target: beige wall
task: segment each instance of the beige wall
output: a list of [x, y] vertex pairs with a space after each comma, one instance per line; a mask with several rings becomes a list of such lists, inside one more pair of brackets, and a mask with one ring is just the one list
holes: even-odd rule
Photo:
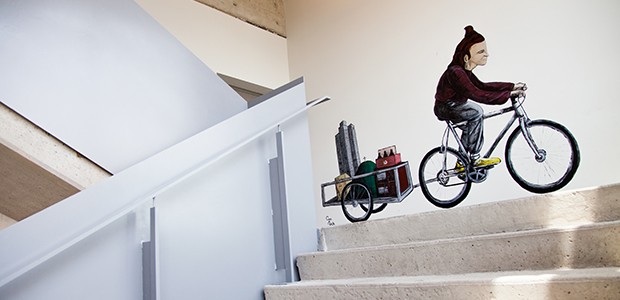
[[[334, 100], [311, 111], [310, 120], [315, 184], [319, 206], [319, 183], [333, 180], [338, 173], [334, 137], [339, 122], [344, 119], [356, 125], [361, 156], [374, 159], [378, 148], [396, 144], [404, 159], [411, 162], [416, 184], [418, 165], [424, 154], [440, 143], [444, 126], [433, 116], [432, 109], [437, 80], [449, 62], [455, 47], [462, 37], [466, 25], [471, 24], [486, 37], [490, 53], [489, 64], [474, 71], [484, 81], [525, 81], [530, 88], [526, 105], [530, 117], [552, 119], [564, 124], [573, 132], [580, 144], [582, 153], [581, 167], [568, 189], [620, 182], [620, 160], [613, 157], [620, 145], [617, 136], [617, 112], [620, 107], [617, 90], [620, 85], [620, 57], [617, 53], [620, 46], [620, 2], [613, 0], [579, 1], [502, 1], [480, 0], [464, 2], [451, 0], [435, 1], [419, 1], [397, 0], [387, 2], [343, 0], [338, 1], [320, 0], [316, 1], [288, 0], [286, 4], [289, 62], [292, 77], [305, 75], [308, 98], [330, 95]], [[493, 170], [485, 183], [473, 186], [469, 197], [460, 205], [467, 205], [528, 195], [510, 177], [502, 164]], [[434, 209], [417, 189], [401, 204], [389, 205], [387, 209], [373, 218]], [[327, 226], [325, 218], [329, 216], [339, 224], [345, 222], [340, 208], [319, 209], [318, 226]], [[487, 132], [494, 133], [507, 122], [503, 120], [486, 122]], [[496, 154], [503, 157], [503, 146]]]
[[192, 52], [215, 72], [220, 73], [269, 88], [276, 88], [288, 82], [289, 78], [286, 45], [286, 39], [251, 25], [193, 0], [137, 0], [136, 2], [140, 5]]

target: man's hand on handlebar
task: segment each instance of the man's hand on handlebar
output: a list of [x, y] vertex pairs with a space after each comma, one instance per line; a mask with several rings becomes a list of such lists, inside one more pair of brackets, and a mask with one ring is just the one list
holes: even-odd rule
[[512, 91], [511, 92], [510, 96], [512, 99], [523, 98], [526, 96], [525, 90], [526, 91], [527, 90], [527, 86], [525, 83], [521, 82], [514, 84], [514, 87]]
[[513, 91], [525, 91], [527, 90], [527, 86], [526, 83], [520, 82], [514, 85]]
[[511, 98], [514, 99], [521, 98], [525, 98], [526, 94], [525, 91], [521, 90], [513, 90], [510, 95]]

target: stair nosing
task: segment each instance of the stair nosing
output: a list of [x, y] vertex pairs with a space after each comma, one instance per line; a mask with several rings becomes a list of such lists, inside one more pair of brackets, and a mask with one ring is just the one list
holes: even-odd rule
[[489, 282], [495, 284], [502, 284], [506, 285], [515, 284], [525, 284], [559, 282], [582, 282], [595, 281], [603, 279], [612, 279], [620, 281], [620, 266], [616, 267], [594, 268], [566, 269], [542, 270], [507, 271], [495, 272], [481, 272], [457, 274], [441, 275], [399, 276], [367, 277], [362, 277], [339, 279], [311, 280], [306, 280], [280, 285], [269, 285], [266, 287], [283, 288], [313, 288], [332, 286], [336, 285], [341, 286], [372, 286], [376, 285], [389, 286], [409, 285], [426, 286], [435, 286], [439, 285], [444, 286], [470, 284]]

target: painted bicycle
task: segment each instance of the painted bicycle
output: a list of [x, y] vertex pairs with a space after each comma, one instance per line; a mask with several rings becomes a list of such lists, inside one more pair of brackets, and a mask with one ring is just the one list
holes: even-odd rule
[[[569, 130], [561, 124], [546, 119], [530, 120], [523, 106], [525, 96], [520, 98], [511, 98], [511, 106], [484, 114], [483, 119], [490, 118], [512, 112], [512, 116], [483, 157], [488, 158], [506, 135], [514, 123], [518, 121], [517, 126], [509, 136], [505, 148], [505, 158], [507, 169], [514, 180], [523, 188], [534, 193], [546, 193], [555, 191], [563, 187], [570, 182], [576, 172], [580, 162], [580, 152], [577, 142]], [[419, 180], [422, 191], [427, 200], [439, 208], [450, 208], [456, 206], [465, 199], [469, 192], [473, 183], [480, 183], [485, 181], [489, 170], [496, 165], [477, 166], [471, 160], [461, 141], [456, 129], [466, 124], [466, 122], [454, 123], [446, 120], [447, 125], [443, 135], [441, 146], [432, 149], [425, 155], [420, 164], [419, 173]], [[458, 143], [458, 150], [449, 146], [449, 141], [452, 137]]]

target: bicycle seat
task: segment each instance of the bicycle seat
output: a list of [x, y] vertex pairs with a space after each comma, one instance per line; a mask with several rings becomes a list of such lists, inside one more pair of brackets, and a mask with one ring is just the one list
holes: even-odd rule
[[456, 123], [450, 120], [447, 120], [445, 121], [449, 126], [454, 127], [460, 128], [460, 127], [465, 125], [469, 122], [468, 121], [464, 121], [458, 122]]

